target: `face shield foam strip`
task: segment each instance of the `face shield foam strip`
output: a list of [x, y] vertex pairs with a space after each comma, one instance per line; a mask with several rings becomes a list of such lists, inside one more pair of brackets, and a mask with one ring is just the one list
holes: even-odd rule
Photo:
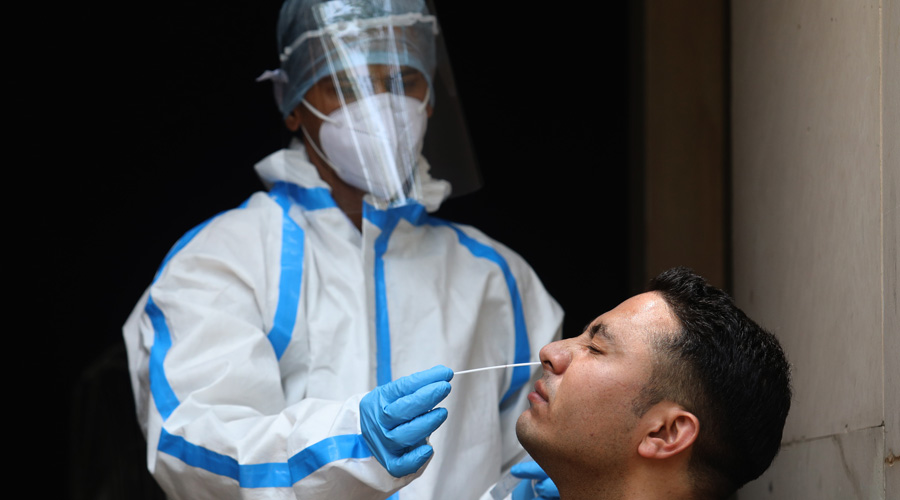
[[540, 365], [541, 363], [539, 360], [534, 362], [520, 363], [501, 365], [486, 367], [454, 372], [454, 376], [464, 374], [477, 372], [489, 370], [507, 368], [512, 367], [525, 366]]
[[419, 22], [432, 24], [433, 34], [438, 35], [437, 17], [418, 13], [407, 13], [398, 15], [339, 22], [320, 29], [304, 32], [296, 40], [283, 50], [279, 58], [282, 63], [286, 62], [290, 57], [291, 53], [299, 47], [306, 39], [322, 37], [326, 35], [336, 37], [355, 35], [367, 29], [384, 27], [388, 26], [395, 27], [411, 26]]

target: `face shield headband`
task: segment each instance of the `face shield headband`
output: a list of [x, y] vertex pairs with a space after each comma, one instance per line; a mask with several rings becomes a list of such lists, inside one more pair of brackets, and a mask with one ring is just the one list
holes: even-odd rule
[[[328, 2], [313, 7], [313, 14], [323, 27], [304, 32], [282, 50], [280, 55], [281, 67], [280, 75], [275, 79], [283, 89], [276, 97], [284, 119], [299, 105], [311, 86], [325, 77], [368, 64], [374, 64], [398, 67], [403, 66], [413, 68], [422, 73], [431, 88], [436, 64], [435, 39], [438, 30], [437, 19], [431, 15], [415, 12], [367, 18], [353, 18], [352, 15], [362, 15], [354, 5], [347, 5], [341, 2]], [[430, 104], [434, 105], [434, 93], [430, 92]]]

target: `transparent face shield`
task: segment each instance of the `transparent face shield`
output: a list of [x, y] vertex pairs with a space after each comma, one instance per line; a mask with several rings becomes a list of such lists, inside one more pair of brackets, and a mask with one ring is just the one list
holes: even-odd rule
[[[441, 136], [426, 141], [425, 136], [436, 107], [435, 84], [437, 20], [433, 16], [419, 12], [374, 16], [366, 10], [367, 2], [324, 2], [311, 8], [318, 28], [305, 32], [283, 51], [282, 61], [298, 58], [305, 62], [301, 81], [313, 82], [297, 104], [301, 119], [301, 132], [306, 143], [343, 181], [373, 195], [378, 206], [398, 205], [425, 199], [437, 189], [450, 190], [446, 182], [440, 185], [434, 180], [448, 177], [458, 195], [478, 187], [479, 178], [458, 105], [448, 97], [446, 117], [451, 120], [437, 124]], [[429, 170], [434, 160], [422, 161], [423, 149], [428, 142], [446, 150], [468, 152], [470, 158], [449, 166], [447, 155], [439, 153], [437, 164], [447, 167]], [[448, 77], [452, 85], [452, 75], [441, 75], [438, 89], [446, 95]]]

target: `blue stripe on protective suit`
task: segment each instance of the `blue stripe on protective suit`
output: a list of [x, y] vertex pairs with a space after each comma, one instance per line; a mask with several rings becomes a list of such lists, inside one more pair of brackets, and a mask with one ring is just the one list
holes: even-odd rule
[[[371, 454], [361, 435], [343, 435], [327, 438], [297, 453], [286, 462], [251, 464], [241, 464], [235, 459], [189, 442], [183, 437], [171, 434], [162, 427], [158, 446], [158, 450], [177, 458], [191, 466], [234, 479], [244, 488], [277, 487], [288, 487], [331, 462], [351, 458], [369, 458]], [[287, 345], [296, 320], [302, 275], [303, 231], [288, 215], [291, 200], [301, 204], [308, 210], [337, 207], [326, 188], [304, 189], [292, 184], [278, 183], [272, 188], [271, 197], [282, 207], [284, 214], [279, 298], [272, 330], [268, 336], [279, 359]], [[154, 400], [162, 418], [166, 420], [180, 403], [166, 378], [163, 363], [171, 345], [171, 337], [164, 314], [149, 296], [145, 309], [154, 328], [154, 341], [150, 357], [150, 382]], [[171, 258], [189, 243], [215, 216], [194, 228], [179, 239], [167, 255], [154, 278], [155, 282]], [[246, 207], [246, 202], [238, 208]]]
[[372, 456], [371, 452], [364, 440], [363, 436], [359, 434], [339, 435], [324, 439], [315, 444], [308, 447], [289, 458], [288, 462], [293, 482], [299, 481], [318, 470], [325, 465], [334, 461], [353, 458], [358, 459], [368, 458]]
[[232, 457], [217, 453], [189, 442], [185, 438], [171, 434], [162, 428], [158, 449], [179, 459], [191, 466], [234, 479], [243, 487], [248, 488], [271, 487], [288, 487], [292, 486], [291, 472], [287, 463], [240, 464]]
[[282, 209], [282, 240], [280, 262], [280, 272], [278, 301], [272, 327], [268, 334], [268, 338], [275, 352], [277, 359], [280, 360], [290, 341], [297, 318], [302, 279], [304, 247], [304, 233], [301, 227], [290, 217], [289, 212], [292, 200], [302, 201], [311, 205], [323, 205], [322, 196], [318, 193], [307, 193], [311, 191], [325, 191], [326, 200], [332, 200], [325, 189], [310, 190], [302, 189], [296, 185], [280, 182], [274, 185], [269, 195]]
[[364, 204], [364, 217], [381, 229], [381, 233], [374, 243], [375, 314], [376, 330], [376, 375], [377, 385], [384, 385], [392, 380], [389, 315], [387, 305], [387, 294], [384, 276], [384, 264], [383, 257], [388, 245], [390, 237], [400, 220], [405, 219], [414, 225], [419, 225], [425, 212], [423, 205], [413, 204], [398, 207], [387, 210], [377, 210], [368, 204]]
[[333, 436], [322, 440], [308, 447], [289, 458], [286, 463], [240, 464], [233, 458], [190, 443], [182, 437], [171, 434], [162, 429], [159, 446], [159, 450], [178, 458], [189, 465], [236, 480], [243, 488], [282, 487], [289, 487], [331, 462], [347, 459], [362, 459], [372, 457], [371, 453], [362, 436], [357, 434]]
[[[429, 224], [445, 226], [456, 232], [460, 243], [467, 248], [474, 256], [487, 259], [495, 263], [502, 269], [510, 295], [513, 308], [515, 333], [515, 363], [525, 363], [530, 361], [530, 348], [522, 303], [515, 278], [507, 262], [495, 249], [476, 240], [451, 223], [431, 216], [428, 220]], [[509, 388], [501, 400], [501, 406], [525, 384], [530, 380], [530, 370], [528, 366], [514, 367]]]
[[154, 332], [154, 342], [151, 349], [149, 365], [149, 375], [151, 390], [155, 404], [164, 421], [180, 403], [165, 376], [163, 363], [171, 344], [171, 337], [163, 313], [153, 301], [150, 295], [145, 306], [145, 311], [151, 321]]
[[332, 462], [347, 459], [363, 459], [371, 457], [371, 453], [362, 436], [358, 434], [332, 436], [313, 444], [289, 458], [287, 462], [278, 462], [254, 464], [240, 464], [233, 458], [210, 450], [191, 443], [182, 437], [171, 434], [163, 429], [160, 437], [159, 450], [180, 459], [188, 465], [234, 479], [244, 488], [289, 487]]
[[297, 317], [302, 280], [304, 247], [304, 231], [289, 215], [292, 200], [310, 211], [337, 207], [327, 188], [302, 188], [294, 184], [279, 182], [272, 187], [270, 197], [283, 209], [282, 240], [280, 265], [279, 296], [272, 328], [267, 335], [279, 361], [290, 342]]
[[236, 480], [243, 488], [290, 487], [331, 462], [347, 459], [366, 459], [372, 455], [361, 434], [339, 435], [326, 438], [306, 448], [289, 458], [287, 462], [277, 462], [253, 464], [241, 464], [233, 458], [191, 443], [181, 436], [170, 434], [163, 428], [161, 432], [158, 449], [181, 460], [188, 465]]
[[[515, 339], [514, 363], [524, 363], [530, 361], [530, 347], [521, 299], [515, 278], [506, 260], [494, 249], [472, 238], [450, 222], [428, 216], [423, 206], [418, 204], [412, 204], [383, 211], [376, 210], [368, 205], [364, 206], [364, 217], [383, 231], [376, 241], [375, 246], [376, 354], [377, 365], [376, 369], [378, 386], [392, 381], [390, 347], [390, 332], [385, 283], [383, 255], [386, 250], [390, 236], [401, 218], [416, 226], [426, 223], [435, 226], [444, 226], [453, 230], [457, 235], [459, 242], [468, 249], [474, 256], [487, 259], [498, 265], [503, 272], [510, 295], [514, 317]], [[509, 388], [501, 400], [501, 405], [531, 379], [529, 366], [514, 367]]]
[[279, 288], [278, 302], [272, 328], [268, 334], [268, 338], [279, 361], [290, 342], [297, 318], [302, 280], [304, 248], [304, 231], [289, 215], [292, 200], [310, 211], [337, 207], [327, 188], [302, 188], [294, 184], [283, 182], [274, 183], [269, 196], [282, 208], [283, 214]]
[[304, 188], [297, 185], [285, 182], [276, 182], [270, 191], [271, 197], [289, 197], [307, 210], [311, 211], [329, 208], [338, 208], [332, 197], [330, 191], [326, 188]]
[[[154, 342], [151, 350], [149, 366], [149, 372], [151, 391], [158, 410], [164, 421], [177, 406], [179, 402], [165, 375], [163, 363], [171, 344], [171, 336], [163, 313], [154, 302], [151, 293], [145, 306], [145, 311], [153, 326], [154, 332]], [[171, 258], [189, 243], [200, 231], [221, 214], [219, 214], [198, 225], [183, 235], [168, 252], [153, 279], [153, 284], [157, 281]], [[246, 206], [246, 200], [239, 208]]]

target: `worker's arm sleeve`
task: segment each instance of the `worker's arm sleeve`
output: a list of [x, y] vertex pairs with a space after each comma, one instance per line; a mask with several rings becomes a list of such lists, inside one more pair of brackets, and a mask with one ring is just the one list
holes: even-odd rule
[[[180, 248], [175, 248], [124, 328], [139, 418], [148, 441], [148, 467], [170, 499], [291, 498], [313, 498], [384, 499], [422, 472], [394, 479], [371, 455], [359, 430], [359, 394], [344, 400], [302, 399], [290, 405], [286, 400], [278, 357], [284, 343], [272, 337], [270, 303], [279, 301], [269, 281], [277, 283], [280, 254], [266, 255], [267, 234], [252, 234], [263, 230], [251, 221], [241, 224], [240, 216], [230, 216], [228, 225], [215, 220]], [[304, 342], [292, 342], [288, 349], [303, 349]]]

